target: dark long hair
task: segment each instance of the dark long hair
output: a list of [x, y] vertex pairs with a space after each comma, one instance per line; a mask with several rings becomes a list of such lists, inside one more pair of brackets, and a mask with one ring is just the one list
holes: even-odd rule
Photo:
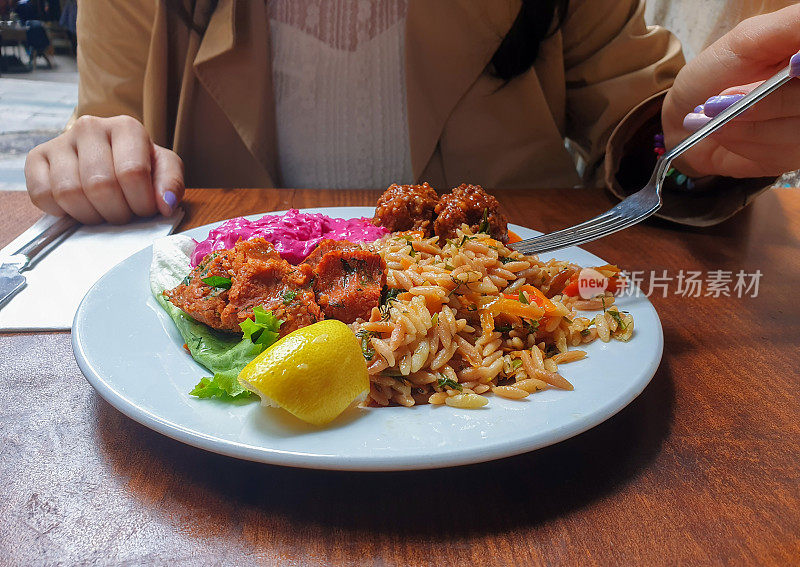
[[[538, 55], [541, 42], [560, 28], [566, 16], [569, 0], [522, 0], [522, 6], [511, 28], [498, 47], [491, 60], [495, 75], [506, 82], [524, 73], [532, 67]], [[182, 0], [164, 0], [167, 8], [176, 15], [185, 25], [202, 36], [205, 30], [196, 24], [191, 13], [186, 9]], [[211, 11], [215, 6], [217, 2], [211, 2]]]
[[491, 61], [495, 75], [506, 82], [524, 73], [532, 67], [538, 55], [541, 42], [554, 33], [562, 26], [568, 10], [568, 0], [522, 0], [522, 6], [511, 28], [492, 57]]

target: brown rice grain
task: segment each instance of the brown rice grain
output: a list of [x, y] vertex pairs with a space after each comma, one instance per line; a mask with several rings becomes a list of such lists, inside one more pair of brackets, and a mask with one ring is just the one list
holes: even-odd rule
[[440, 405], [444, 404], [447, 398], [447, 394], [443, 392], [436, 392], [429, 397], [428, 402], [434, 405]]
[[560, 375], [556, 373], [546, 371], [536, 370], [534, 378], [539, 379], [555, 387], [566, 390], [573, 390], [574, 388], [572, 384]]
[[546, 389], [549, 385], [545, 382], [536, 378], [526, 378], [515, 383], [514, 387], [524, 390], [530, 393], [534, 393]]
[[513, 386], [497, 386], [492, 388], [492, 392], [502, 397], [510, 399], [521, 399], [526, 397], [530, 394], [527, 391]]
[[460, 394], [448, 397], [443, 401], [449, 406], [464, 409], [476, 409], [484, 406], [488, 403], [488, 399], [482, 396], [472, 393], [468, 394]]
[[587, 354], [586, 351], [578, 350], [572, 350], [555, 355], [552, 357], [553, 361], [557, 364], [562, 364], [579, 360], [585, 358]]

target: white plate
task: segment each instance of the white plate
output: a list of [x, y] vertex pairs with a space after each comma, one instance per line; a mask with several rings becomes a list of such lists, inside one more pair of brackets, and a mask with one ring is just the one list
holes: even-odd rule
[[[210, 451], [254, 461], [307, 468], [350, 470], [401, 470], [434, 468], [481, 462], [527, 452], [570, 438], [608, 419], [631, 402], [647, 385], [660, 363], [663, 346], [662, 328], [655, 309], [645, 297], [621, 297], [617, 304], [635, 317], [635, 333], [630, 343], [596, 341], [587, 346], [588, 358], [562, 366], [561, 371], [575, 386], [574, 391], [546, 390], [522, 400], [508, 400], [492, 395], [486, 407], [474, 411], [427, 405], [410, 408], [352, 408], [323, 430], [306, 425], [282, 410], [262, 407], [257, 402], [240, 405], [193, 398], [187, 394], [208, 371], [194, 362], [182, 347], [183, 341], [174, 325], [150, 294], [148, 275], [151, 256], [150, 247], [120, 263], [99, 280], [82, 301], [74, 321], [72, 339], [76, 361], [92, 386], [112, 405], [131, 418], [167, 436]], [[604, 265], [608, 262], [576, 247], [555, 252], [555, 256], [586, 266]], [[372, 216], [374, 211], [368, 207], [305, 209], [344, 218]], [[203, 239], [216, 223], [186, 232], [197, 240]], [[523, 238], [539, 234], [529, 229], [511, 226]]]

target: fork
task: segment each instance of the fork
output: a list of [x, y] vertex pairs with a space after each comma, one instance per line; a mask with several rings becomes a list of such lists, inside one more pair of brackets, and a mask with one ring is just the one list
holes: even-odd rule
[[508, 246], [528, 255], [547, 252], [592, 241], [632, 226], [651, 216], [661, 208], [663, 202], [662, 195], [663, 182], [673, 160], [783, 85], [793, 77], [790, 66], [787, 66], [683, 140], [670, 151], [659, 157], [650, 180], [644, 188], [631, 195], [606, 212], [580, 224], [567, 228], [511, 244]]

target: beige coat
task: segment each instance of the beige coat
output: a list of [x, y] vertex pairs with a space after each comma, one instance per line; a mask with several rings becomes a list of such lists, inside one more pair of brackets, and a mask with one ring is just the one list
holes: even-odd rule
[[[543, 43], [535, 67], [503, 87], [486, 66], [519, 11], [519, 0], [409, 0], [406, 28], [405, 72], [411, 158], [414, 177], [443, 190], [466, 181], [492, 187], [570, 187], [582, 183], [563, 141], [569, 137], [589, 164], [600, 162], [614, 129], [641, 103], [668, 89], [684, 62], [678, 40], [664, 29], [645, 26], [643, 0], [572, 0], [564, 27]], [[188, 186], [221, 187], [259, 187], [282, 186], [276, 151], [274, 104], [271, 81], [269, 28], [264, 0], [221, 0], [211, 14], [206, 0], [197, 0], [194, 12], [195, 23], [206, 31], [201, 35], [191, 30], [158, 0], [119, 1], [81, 0], [78, 21], [80, 87], [78, 113], [105, 116], [128, 114], [142, 121], [156, 143], [173, 148], [185, 161]], [[686, 222], [686, 214], [675, 216]]]

